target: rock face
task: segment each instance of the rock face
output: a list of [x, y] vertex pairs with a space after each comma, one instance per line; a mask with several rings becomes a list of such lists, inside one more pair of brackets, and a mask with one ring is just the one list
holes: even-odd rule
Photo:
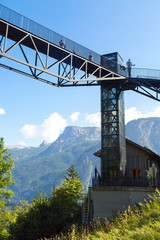
[[143, 146], [145, 146], [149, 148], [158, 154], [160, 154], [160, 118], [145, 118], [147, 119], [142, 119], [134, 120], [130, 122], [126, 125], [126, 137], [139, 144]]
[[86, 140], [100, 140], [100, 129], [95, 127], [83, 127], [69, 126], [71, 127], [66, 127], [63, 133], [59, 136], [58, 140], [66, 140], [64, 141], [68, 140], [66, 139], [74, 141], [79, 138]]
[[45, 140], [38, 146], [41, 147], [45, 147], [51, 145], [46, 141]]
[[83, 127], [69, 126], [71, 127], [66, 127], [63, 133], [59, 136], [57, 140], [51, 144], [50, 145], [43, 153], [40, 153], [44, 156], [49, 156], [47, 155], [51, 154], [58, 152], [61, 152], [74, 146], [78, 144], [81, 144], [87, 141], [87, 142], [91, 142], [100, 141], [101, 136], [100, 131], [100, 129], [95, 127]]

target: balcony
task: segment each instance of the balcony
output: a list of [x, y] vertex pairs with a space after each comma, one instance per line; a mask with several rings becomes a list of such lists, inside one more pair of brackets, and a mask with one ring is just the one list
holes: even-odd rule
[[139, 179], [134, 179], [133, 177], [123, 176], [119, 176], [117, 177], [109, 177], [105, 179], [101, 177], [92, 178], [92, 186], [129, 186], [146, 187], [160, 187], [160, 179], [158, 178], [150, 179], [150, 181], [147, 177], [143, 177]]

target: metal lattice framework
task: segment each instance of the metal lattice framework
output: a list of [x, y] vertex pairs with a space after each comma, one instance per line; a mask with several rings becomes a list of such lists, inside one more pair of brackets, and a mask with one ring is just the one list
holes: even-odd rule
[[160, 101], [160, 81], [158, 78], [157, 80], [150, 78], [145, 78], [143, 77], [139, 78], [135, 78], [133, 77], [129, 79], [127, 84], [124, 86], [124, 90], [132, 90], [145, 96], [155, 100]]
[[101, 110], [102, 108], [101, 117], [101, 124], [102, 134], [101, 141], [102, 139], [101, 146], [102, 150], [101, 161], [101, 175], [104, 183], [108, 176], [116, 177], [117, 176], [124, 175], [125, 172], [126, 158], [125, 133], [124, 128], [124, 114], [123, 93], [119, 86], [104, 86], [104, 84], [101, 88]]
[[[109, 69], [107, 69], [93, 62], [52, 43], [45, 40], [13, 25], [1, 19], [0, 22], [0, 57], [1, 61], [0, 66], [8, 69], [14, 71], [47, 83], [56, 86], [67, 86], [86, 85], [99, 85], [99, 81], [125, 80], [125, 77]], [[6, 58], [7, 60], [8, 66], [6, 63]], [[32, 57], [30, 60], [30, 55]]]

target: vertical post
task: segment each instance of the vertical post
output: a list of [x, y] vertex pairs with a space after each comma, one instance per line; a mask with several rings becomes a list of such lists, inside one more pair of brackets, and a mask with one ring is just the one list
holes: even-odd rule
[[71, 55], [70, 68], [70, 77], [69, 77], [71, 81], [72, 75], [72, 67], [73, 59], [73, 55]]
[[123, 93], [119, 87], [115, 86], [109, 86], [101, 85], [101, 147], [102, 151], [101, 160], [101, 174], [102, 180], [104, 185], [107, 185], [110, 178], [117, 178], [123, 176], [125, 172], [126, 158], [126, 149], [125, 136], [124, 113], [124, 106]]
[[[37, 66], [37, 61], [38, 55], [36, 51], [35, 62], [35, 66]], [[34, 70], [34, 77], [36, 74], [36, 67]]]
[[48, 67], [48, 60], [50, 47], [49, 42], [47, 45], [47, 49], [46, 60], [46, 64], [45, 69], [49, 68]]
[[7, 23], [6, 27], [5, 40], [4, 44], [4, 48], [3, 52], [7, 51], [6, 50], [6, 46], [8, 34], [8, 30], [9, 26]]
[[[60, 77], [61, 69], [61, 62], [58, 66], [58, 74]], [[60, 86], [61, 80], [58, 76], [58, 86]]]

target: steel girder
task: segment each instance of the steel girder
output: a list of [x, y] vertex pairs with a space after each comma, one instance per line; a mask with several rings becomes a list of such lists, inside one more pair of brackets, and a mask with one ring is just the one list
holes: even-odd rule
[[[99, 81], [114, 80], [121, 80], [126, 78], [118, 74], [97, 64], [82, 57], [66, 50], [61, 47], [56, 45], [30, 33], [0, 19], [0, 66], [8, 69], [14, 71], [55, 86], [82, 86], [99, 85]], [[60, 54], [56, 56], [52, 57], [51, 50], [58, 51]], [[16, 37], [16, 42], [11, 35], [15, 33], [19, 32]], [[45, 45], [46, 51], [40, 49], [41, 44]], [[76, 65], [77, 61], [79, 63]]]
[[150, 98], [154, 100], [160, 101], [160, 80], [151, 79], [147, 78], [131, 78], [125, 83], [127, 84], [123, 84], [122, 87], [124, 91], [127, 90], [132, 90], [145, 96]]

